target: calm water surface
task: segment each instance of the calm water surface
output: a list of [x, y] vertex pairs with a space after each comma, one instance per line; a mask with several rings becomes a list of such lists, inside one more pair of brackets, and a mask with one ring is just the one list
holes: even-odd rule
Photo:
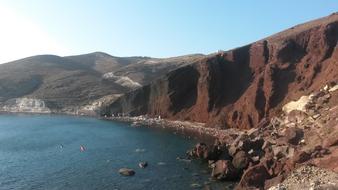
[[[88, 118], [64, 116], [16, 115], [0, 115], [0, 189], [56, 189], [60, 190], [70, 189], [74, 190], [79, 189], [83, 190], [90, 189], [117, 189], [121, 190], [136, 189], [193, 189], [190, 184], [195, 183], [203, 184], [204, 181], [208, 181], [209, 174], [205, 174], [206, 166], [196, 162], [188, 163], [176, 160], [176, 156], [184, 156], [186, 150], [193, 146], [195, 142], [165, 131], [146, 128], [137, 128], [131, 127], [127, 124]], [[122, 167], [134, 168], [136, 175], [132, 177], [126, 177], [120, 176], [117, 171]], [[148, 161], [149, 165], [145, 170], [138, 168], [139, 161]], [[80, 152], [81, 144], [85, 147], [86, 151]], [[161, 161], [166, 165], [158, 165]]]

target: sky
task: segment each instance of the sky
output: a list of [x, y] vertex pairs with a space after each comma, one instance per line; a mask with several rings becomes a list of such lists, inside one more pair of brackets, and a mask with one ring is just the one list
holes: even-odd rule
[[164, 0], [0, 0], [0, 63], [3, 63], [30, 56], [42, 54], [53, 54], [62, 56], [82, 54], [99, 51], [108, 53], [114, 56], [135, 56], [168, 57], [197, 53], [209, 54], [221, 50], [227, 50], [245, 45], [301, 23], [325, 16], [338, 11], [338, 0], [284, 0], [280, 1], [264, 0]]

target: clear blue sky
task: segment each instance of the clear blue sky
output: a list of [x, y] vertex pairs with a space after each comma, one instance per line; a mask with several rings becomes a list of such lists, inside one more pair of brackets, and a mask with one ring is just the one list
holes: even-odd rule
[[[118, 0], [26, 0], [0, 0], [0, 5], [5, 7], [19, 17], [20, 22], [24, 19], [29, 21], [32, 29], [27, 31], [21, 28], [15, 28], [15, 35], [21, 35], [21, 41], [26, 44], [22, 48], [18, 39], [12, 36], [13, 31], [8, 31], [6, 35], [0, 35], [14, 38], [10, 41], [17, 44], [13, 49], [21, 47], [19, 56], [35, 53], [40, 54], [45, 53], [67, 55], [101, 51], [117, 56], [131, 56], [136, 55], [158, 57], [167, 57], [195, 53], [202, 53], [206, 54], [214, 52], [220, 49], [226, 50], [241, 46], [268, 36], [297, 24], [328, 15], [338, 10], [338, 1], [330, 0], [283, 0], [279, 1], [267, 0], [236, 0], [230, 1], [220, 0]], [[34, 51], [29, 50], [31, 45], [40, 47], [33, 47]], [[38, 28], [38, 32], [34, 32], [34, 27]], [[49, 44], [54, 46], [43, 48]], [[23, 38], [30, 38], [27, 42]], [[12, 16], [1, 15], [7, 18]]]

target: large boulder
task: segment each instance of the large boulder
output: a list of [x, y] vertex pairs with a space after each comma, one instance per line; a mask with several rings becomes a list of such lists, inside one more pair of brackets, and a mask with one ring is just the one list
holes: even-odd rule
[[333, 129], [331, 133], [327, 135], [327, 136], [323, 141], [323, 147], [328, 148], [332, 146], [337, 146], [338, 144], [338, 125], [332, 128]]
[[300, 164], [305, 162], [311, 159], [311, 154], [305, 151], [297, 151], [294, 156], [292, 160], [294, 164]]
[[276, 145], [274, 145], [273, 144], [272, 149], [274, 156], [275, 157], [278, 159], [285, 157], [288, 155], [288, 149], [289, 147], [285, 145], [280, 146]]
[[216, 160], [221, 159], [228, 160], [229, 158], [229, 154], [228, 149], [224, 146], [220, 144], [216, 143], [209, 149], [208, 148], [206, 152], [204, 152], [203, 158], [209, 160]]
[[207, 154], [208, 150], [208, 148], [206, 144], [204, 143], [198, 143], [195, 147], [196, 151], [196, 155], [198, 158], [202, 158]]
[[229, 147], [228, 151], [230, 156], [234, 157], [237, 152], [240, 151], [240, 148], [237, 147], [233, 144]]
[[305, 113], [305, 112], [297, 110], [294, 110], [292, 111], [288, 114], [286, 115], [285, 122], [290, 124], [293, 123], [299, 123], [301, 122], [309, 116]]
[[187, 151], [187, 154], [188, 158], [202, 158], [206, 159], [208, 157], [209, 151], [209, 150], [206, 144], [204, 143], [199, 143], [191, 150]]
[[214, 165], [211, 176], [219, 180], [238, 180], [240, 176], [238, 171], [229, 160], [218, 160]]
[[306, 131], [304, 135], [304, 144], [306, 144], [305, 146], [309, 149], [318, 145], [322, 145], [323, 144], [323, 140], [319, 132], [314, 130], [309, 130], [311, 131]]
[[264, 139], [259, 137], [258, 137], [254, 139], [248, 139], [244, 140], [242, 145], [242, 149], [247, 152], [251, 150], [251, 149], [254, 150], [261, 150], [264, 143]]
[[338, 149], [333, 149], [331, 154], [326, 155], [322, 158], [315, 159], [312, 163], [318, 167], [322, 168], [326, 168], [327, 169], [335, 172], [338, 173]]
[[294, 145], [298, 145], [298, 144], [302, 139], [304, 135], [304, 133], [302, 129], [295, 127], [291, 127], [293, 128], [287, 128], [284, 133], [284, 138], [287, 143]]
[[242, 170], [248, 167], [250, 160], [249, 156], [248, 155], [245, 151], [241, 151], [237, 152], [233, 158], [232, 163], [235, 168], [239, 170]]
[[270, 174], [268, 173], [267, 169], [264, 165], [260, 164], [258, 164], [247, 169], [243, 175], [239, 183], [236, 188], [238, 190], [243, 190], [259, 188], [264, 188], [264, 184], [266, 180], [271, 178]]
[[218, 159], [223, 160], [232, 160], [232, 158], [229, 152], [228, 148], [224, 147], [221, 153], [218, 157]]

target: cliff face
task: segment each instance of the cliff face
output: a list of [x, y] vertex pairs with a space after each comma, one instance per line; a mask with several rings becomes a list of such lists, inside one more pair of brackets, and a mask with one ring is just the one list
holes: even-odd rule
[[146, 86], [126, 94], [113, 103], [102, 110], [102, 114], [128, 113], [132, 115], [148, 114], [155, 116], [159, 115], [171, 119], [188, 120], [208, 123], [211, 127], [227, 127], [248, 128], [255, 127], [263, 118], [275, 115], [287, 101], [299, 99], [303, 95], [318, 89], [328, 82], [338, 82], [338, 50], [337, 46], [338, 32], [338, 14], [333, 15], [301, 25], [296, 26], [277, 34], [246, 46], [225, 52], [210, 55], [192, 64], [175, 70]]

